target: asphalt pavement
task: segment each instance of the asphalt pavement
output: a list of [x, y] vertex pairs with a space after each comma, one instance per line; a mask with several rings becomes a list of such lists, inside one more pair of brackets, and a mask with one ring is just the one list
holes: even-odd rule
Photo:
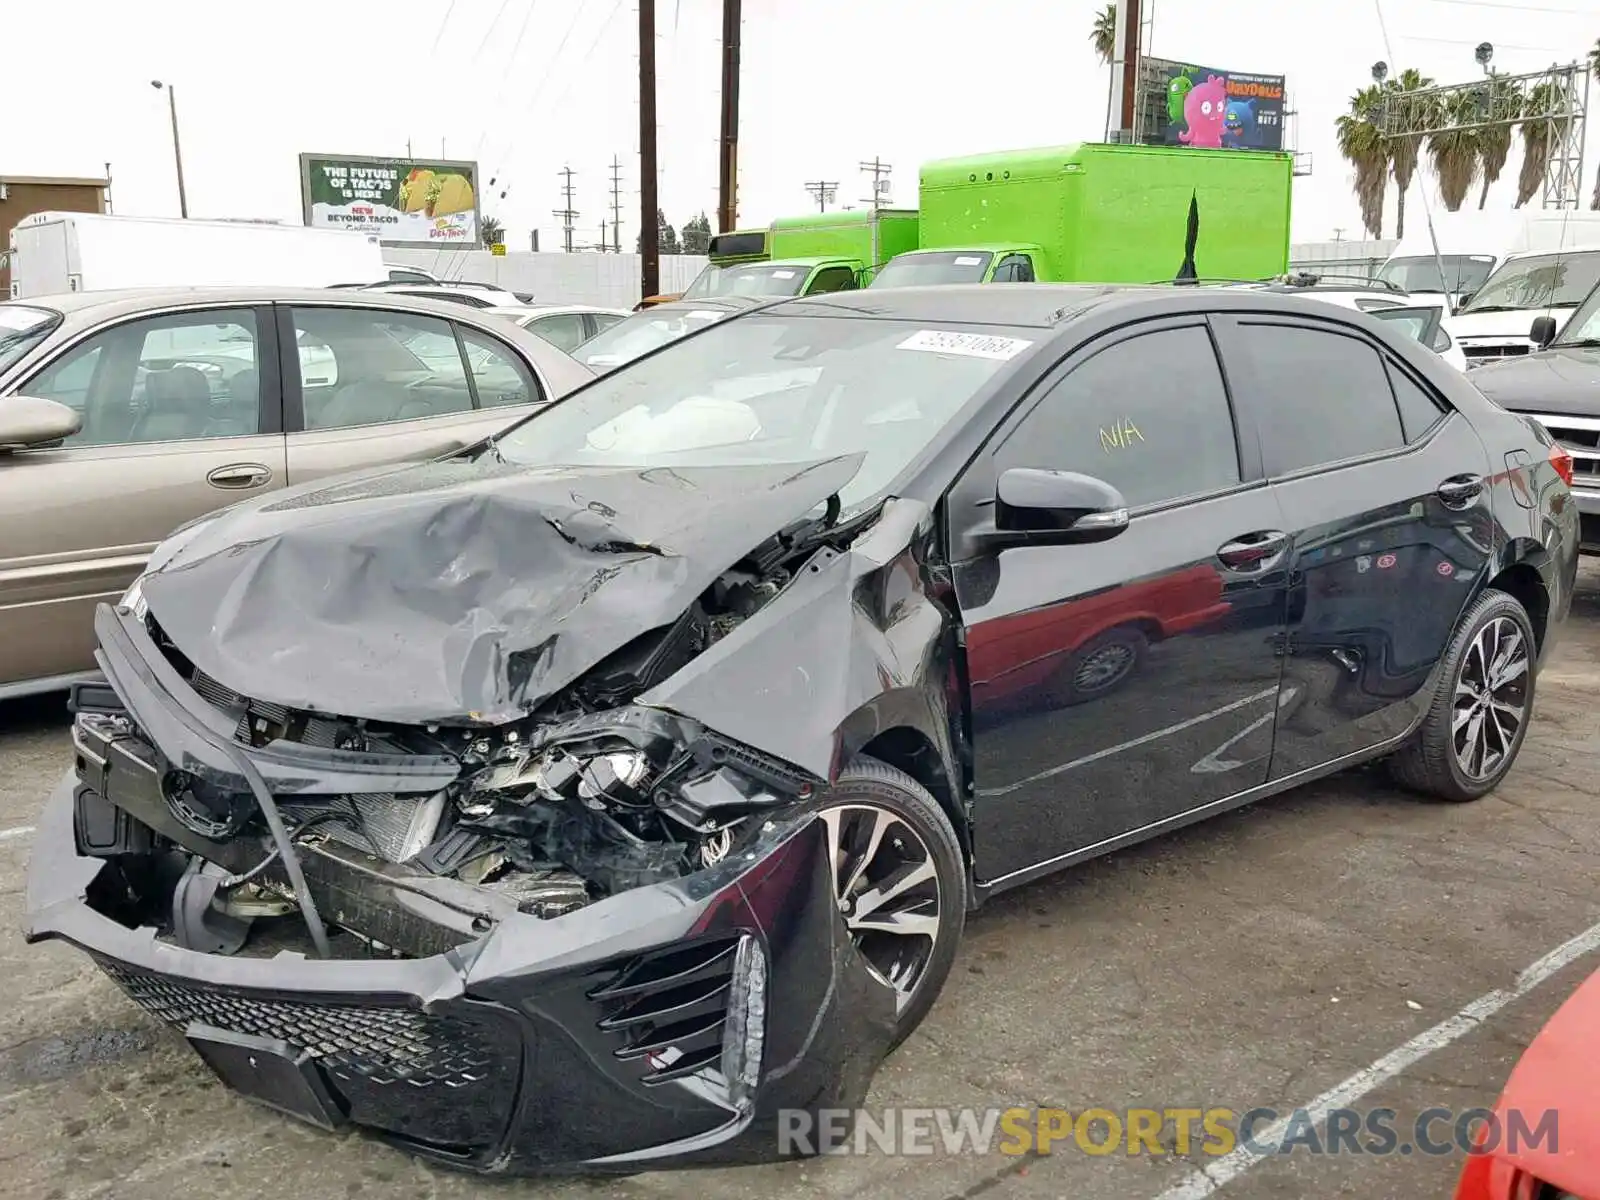
[[[338, 1197], [554, 1197], [941, 1200], [951, 1197], [1265, 1200], [1276, 1197], [1448, 1198], [1462, 1163], [1459, 1153], [1402, 1152], [1417, 1113], [1490, 1105], [1521, 1050], [1565, 997], [1600, 964], [1600, 823], [1594, 819], [1600, 794], [1600, 570], [1589, 563], [1574, 612], [1540, 681], [1536, 721], [1516, 769], [1496, 795], [1465, 807], [1425, 803], [1396, 791], [1375, 771], [1352, 772], [1001, 896], [973, 917], [950, 983], [926, 1024], [881, 1070], [868, 1104], [877, 1110], [899, 1105], [903, 1123], [925, 1109], [1201, 1109], [1392, 1108], [1400, 1134], [1394, 1153], [1209, 1154], [1195, 1139], [1183, 1154], [1170, 1123], [1155, 1138], [1160, 1151], [1091, 1153], [1109, 1127], [1093, 1123], [1088, 1148], [1068, 1136], [1047, 1155], [1003, 1153], [949, 1153], [934, 1133], [934, 1154], [867, 1152], [779, 1166], [590, 1182], [485, 1181], [432, 1168], [360, 1135], [332, 1136], [302, 1127], [227, 1094], [176, 1038], [147, 1019], [80, 954], [62, 945], [24, 946], [19, 931], [32, 824], [45, 793], [69, 759], [67, 724], [58, 699], [0, 706], [0, 1193], [18, 1200], [167, 1200], [188, 1196], [321, 1200]], [[1451, 1019], [1485, 996], [1470, 1022]]]

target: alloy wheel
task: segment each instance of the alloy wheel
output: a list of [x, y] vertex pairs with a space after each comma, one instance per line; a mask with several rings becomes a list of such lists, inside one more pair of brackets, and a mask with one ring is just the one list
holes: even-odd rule
[[1133, 665], [1135, 654], [1134, 648], [1122, 642], [1112, 642], [1091, 653], [1078, 667], [1073, 678], [1074, 687], [1080, 692], [1087, 693], [1105, 689], [1117, 682]]
[[1480, 782], [1490, 778], [1504, 766], [1526, 721], [1531, 663], [1527, 638], [1516, 622], [1506, 617], [1496, 617], [1481, 628], [1463, 657], [1455, 687], [1452, 721], [1452, 745], [1458, 767], [1470, 779]]
[[926, 973], [939, 936], [942, 897], [935, 858], [923, 838], [906, 819], [884, 807], [856, 802], [828, 808], [820, 814], [829, 832], [835, 899], [844, 922], [870, 970], [896, 993], [897, 1011], [904, 1013]]

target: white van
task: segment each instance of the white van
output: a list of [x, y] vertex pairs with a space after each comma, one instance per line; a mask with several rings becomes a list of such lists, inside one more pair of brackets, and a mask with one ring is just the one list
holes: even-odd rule
[[24, 218], [10, 233], [11, 300], [56, 293], [149, 287], [262, 286], [324, 287], [339, 284], [366, 284], [387, 280], [389, 272], [376, 234], [241, 222], [146, 218], [120, 215], [43, 212]]
[[1448, 291], [1452, 311], [1471, 299], [1506, 258], [1513, 254], [1600, 245], [1600, 212], [1540, 210], [1441, 212], [1432, 219], [1437, 241], [1437, 253], [1425, 219], [1416, 221], [1412, 230], [1401, 239], [1377, 276], [1418, 299], [1425, 296], [1437, 297], [1441, 305]]
[[1446, 319], [1445, 326], [1465, 354], [1469, 368], [1513, 356], [1521, 356], [1539, 348], [1531, 336], [1532, 324], [1541, 317], [1551, 317], [1557, 333], [1600, 281], [1600, 232], [1588, 246], [1549, 252], [1527, 252], [1510, 255], [1455, 315]]

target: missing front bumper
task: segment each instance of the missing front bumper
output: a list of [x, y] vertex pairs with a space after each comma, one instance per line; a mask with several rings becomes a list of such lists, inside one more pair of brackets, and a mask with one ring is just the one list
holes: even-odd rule
[[[513, 912], [476, 940], [423, 959], [311, 961], [294, 952], [256, 959], [185, 951], [145, 929], [120, 924], [89, 900], [106, 862], [77, 853], [73, 830], [73, 776], [56, 787], [39, 823], [28, 891], [27, 940], [62, 939], [80, 946], [140, 1006], [192, 1039], [225, 1083], [246, 1095], [323, 1127], [348, 1121], [440, 1163], [485, 1172], [628, 1172], [653, 1167], [761, 1162], [781, 1157], [776, 1118], [780, 1109], [856, 1108], [893, 1035], [894, 996], [864, 968], [832, 904], [822, 823], [804, 815], [771, 822], [751, 849], [699, 875], [618, 895], [549, 921]], [[251, 1047], [270, 1052], [271, 1066], [249, 1067]], [[762, 994], [748, 996], [759, 974]]]

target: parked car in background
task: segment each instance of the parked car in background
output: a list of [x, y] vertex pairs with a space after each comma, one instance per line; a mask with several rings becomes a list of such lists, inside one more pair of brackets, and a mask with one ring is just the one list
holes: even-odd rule
[[480, 309], [499, 307], [522, 307], [529, 298], [491, 284], [460, 281], [436, 281], [427, 284], [411, 283], [386, 283], [364, 286], [360, 290], [443, 300]]
[[326, 1130], [353, 1123], [435, 1162], [481, 1172], [627, 1172], [772, 1160], [785, 1112], [859, 1109], [878, 1063], [927, 1016], [956, 961], [968, 911], [993, 894], [1355, 765], [1382, 760], [1413, 791], [1449, 803], [1482, 798], [1511, 770], [1535, 716], [1539, 674], [1571, 606], [1578, 535], [1565, 455], [1538, 425], [1500, 410], [1428, 349], [1358, 313], [1265, 292], [1030, 284], [849, 291], [740, 311], [625, 364], [468, 453], [241, 502], [168, 538], [124, 598], [94, 615], [108, 686], [78, 693], [73, 750], [33, 835], [24, 936], [75, 943], [137, 1003], [180, 1030], [226, 1084]]
[[458, 305], [371, 291], [218, 288], [68, 294], [0, 305], [0, 576], [0, 696], [50, 690], [93, 668], [93, 606], [125, 589], [157, 542], [193, 518], [239, 499], [356, 468], [427, 459], [470, 444], [592, 377], [591, 373], [542, 339]]
[[572, 353], [585, 342], [629, 316], [629, 311], [582, 305], [521, 305], [514, 307], [501, 307], [484, 310], [492, 315], [500, 316], [541, 337], [565, 352]]
[[1381, 320], [1392, 321], [1403, 333], [1433, 350], [1456, 369], [1465, 371], [1468, 364], [1463, 353], [1444, 327], [1442, 297], [1413, 298], [1394, 285], [1373, 279], [1299, 272], [1274, 280], [1242, 286], [1289, 295], [1299, 295], [1341, 307], [1364, 312]]
[[1581, 514], [1582, 543], [1585, 553], [1600, 554], [1600, 288], [1597, 284], [1557, 335], [1555, 319], [1547, 317], [1533, 333], [1537, 349], [1529, 355], [1488, 363], [1471, 371], [1471, 382], [1502, 408], [1532, 417], [1546, 428], [1573, 457], [1573, 494]]
[[665, 302], [627, 316], [580, 346], [574, 353], [579, 362], [597, 372], [607, 371], [738, 313], [774, 302], [771, 297], [749, 296], [719, 296], [692, 301], [684, 300]]
[[1445, 320], [1446, 327], [1463, 348], [1469, 365], [1473, 370], [1505, 358], [1524, 356], [1539, 348], [1531, 333], [1535, 321], [1548, 320], [1557, 333], [1600, 281], [1600, 248], [1592, 240], [1587, 246], [1559, 251], [1510, 255], [1456, 313]]

